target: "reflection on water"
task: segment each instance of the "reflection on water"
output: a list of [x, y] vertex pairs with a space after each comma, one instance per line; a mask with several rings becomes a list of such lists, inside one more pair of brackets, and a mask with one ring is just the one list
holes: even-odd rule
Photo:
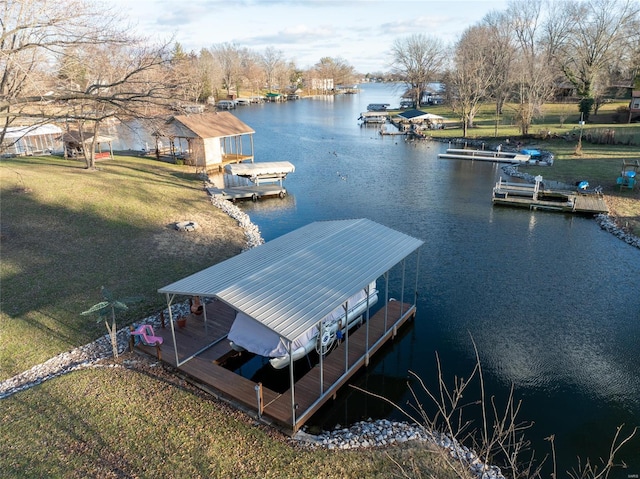
[[[541, 458], [548, 450], [547, 436], [555, 433], [562, 468], [575, 467], [575, 456], [595, 458], [606, 453], [617, 424], [640, 425], [640, 252], [601, 230], [592, 219], [547, 212], [492, 207], [491, 190], [500, 174], [500, 165], [460, 160], [439, 160], [436, 155], [448, 146], [437, 142], [405, 142], [402, 137], [380, 136], [376, 129], [359, 127], [356, 120], [368, 103], [397, 103], [399, 95], [382, 85], [364, 85], [362, 93], [327, 99], [306, 100], [238, 109], [235, 114], [255, 130], [256, 161], [292, 161], [297, 170], [283, 182], [289, 193], [285, 200], [271, 199], [239, 203], [269, 240], [313, 221], [365, 217], [426, 241], [421, 251], [418, 314], [415, 321], [395, 342], [376, 355], [370, 367], [353, 381], [362, 388], [373, 389], [403, 405], [409, 398], [405, 380], [410, 369], [433, 385], [437, 350], [448, 378], [471, 373], [474, 357], [471, 336], [477, 344], [490, 393], [504, 399], [512, 382], [524, 404], [520, 418], [536, 422], [530, 436]], [[312, 424], [328, 427], [377, 416], [394, 416], [394, 412], [377, 401], [347, 389], [313, 418]], [[620, 457], [640, 474], [640, 438], [624, 449]]]
[[[600, 230], [593, 220], [553, 213], [491, 207], [491, 189], [501, 172], [498, 164], [436, 159], [448, 145], [435, 142], [405, 142], [402, 137], [380, 136], [376, 129], [358, 127], [357, 118], [370, 102], [394, 102], [388, 91], [378, 85], [366, 85], [362, 94], [337, 98], [333, 105], [305, 101], [238, 111], [240, 118], [255, 129], [256, 161], [288, 160], [296, 165], [296, 172], [284, 181], [293, 203], [283, 203], [278, 200], [241, 204], [268, 240], [315, 220], [366, 217], [425, 240], [420, 265], [421, 286], [416, 322], [353, 381], [361, 387], [384, 394], [403, 405], [409, 398], [406, 386], [407, 371], [412, 370], [433, 385], [436, 350], [448, 376], [469, 374], [473, 365], [472, 336], [478, 347], [490, 392], [502, 396], [514, 382], [517, 396], [525, 401], [521, 419], [536, 421], [531, 435], [540, 457], [549, 450], [543, 438], [556, 433], [561, 466], [573, 467], [577, 455], [596, 457], [605, 453], [617, 424], [640, 424], [639, 374], [640, 314], [640, 252]], [[348, 388], [313, 418], [312, 424], [328, 427], [370, 417], [394, 416], [394, 411]], [[638, 440], [620, 456], [638, 471], [640, 460], [631, 451], [640, 450]]]

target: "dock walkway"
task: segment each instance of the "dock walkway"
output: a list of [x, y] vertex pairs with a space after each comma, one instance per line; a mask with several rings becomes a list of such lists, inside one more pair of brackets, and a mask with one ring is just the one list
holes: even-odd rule
[[[179, 356], [176, 357], [172, 332], [169, 326], [156, 330], [155, 335], [163, 337], [162, 352], [162, 361], [175, 367], [189, 379], [204, 390], [244, 411], [268, 424], [275, 425], [291, 435], [299, 430], [320, 407], [335, 396], [337, 392], [359, 369], [368, 365], [370, 357], [388, 341], [394, 338], [402, 325], [415, 316], [415, 306], [391, 300], [385, 309], [380, 310], [361, 326], [348, 334], [348, 341], [343, 341], [330, 353], [323, 358], [322, 368], [317, 365], [294, 383], [295, 395], [295, 419], [293, 413], [291, 388], [281, 394], [225, 368], [225, 361], [240, 354], [232, 350], [226, 337], [236, 315], [231, 308], [220, 301], [214, 301], [206, 304], [206, 315], [188, 315], [185, 327], [174, 329]], [[156, 357], [156, 348], [138, 344], [137, 348]]]
[[554, 190], [541, 188], [538, 184], [514, 183], [504, 182], [500, 180], [493, 189], [492, 200], [493, 204], [528, 208], [534, 210], [538, 209], [579, 214], [589, 214], [608, 213], [608, 208], [601, 194], [563, 190]]

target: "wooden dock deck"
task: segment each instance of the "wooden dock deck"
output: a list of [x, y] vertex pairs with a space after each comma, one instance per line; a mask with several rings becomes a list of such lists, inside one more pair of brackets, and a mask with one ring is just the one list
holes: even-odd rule
[[[339, 389], [362, 367], [368, 365], [370, 357], [388, 341], [395, 337], [399, 328], [408, 320], [415, 317], [415, 306], [392, 300], [383, 308], [357, 329], [349, 332], [348, 339], [322, 359], [322, 368], [317, 364], [294, 383], [295, 407], [292, 403], [292, 393], [291, 388], [281, 393], [271, 390], [224, 367], [226, 359], [238, 355], [230, 347], [226, 338], [235, 316], [233, 309], [218, 301], [206, 304], [206, 315], [189, 315], [185, 328], [175, 328], [176, 341], [178, 345], [178, 359], [174, 351], [174, 344], [170, 326], [156, 330], [156, 335], [164, 337], [161, 349], [163, 361], [175, 367], [198, 386], [266, 423], [274, 425], [291, 434], [299, 430], [320, 407], [333, 398]], [[140, 345], [136, 347], [152, 355], [156, 355], [156, 348]], [[189, 358], [184, 364], [176, 365]]]
[[525, 164], [529, 162], [531, 158], [531, 155], [513, 152], [482, 150], [460, 149], [455, 149], [449, 148], [446, 152], [438, 155], [438, 158], [443, 159], [460, 159], [464, 160], [498, 162], [498, 163], [521, 164]]
[[493, 204], [528, 208], [534, 210], [538, 209], [578, 214], [595, 214], [608, 212], [607, 206], [602, 195], [594, 193], [584, 193], [575, 191], [553, 190], [541, 188], [536, 191], [536, 186], [532, 184], [520, 183], [510, 183], [501, 181], [493, 188], [492, 200]]

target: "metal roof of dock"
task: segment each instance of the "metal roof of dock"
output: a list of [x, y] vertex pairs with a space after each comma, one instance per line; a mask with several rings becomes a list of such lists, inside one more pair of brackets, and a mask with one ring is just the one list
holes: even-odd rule
[[422, 245], [422, 241], [367, 219], [353, 219], [314, 222], [250, 250], [159, 289], [160, 293], [194, 296], [215, 297], [263, 324], [286, 340], [293, 341], [347, 299], [392, 268]]

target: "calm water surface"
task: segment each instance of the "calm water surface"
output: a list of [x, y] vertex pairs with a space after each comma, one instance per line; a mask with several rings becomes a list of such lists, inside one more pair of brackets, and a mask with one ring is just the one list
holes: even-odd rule
[[[403, 404], [410, 398], [406, 379], [410, 369], [430, 383], [436, 378], [435, 353], [439, 354], [448, 380], [455, 375], [468, 377], [474, 362], [472, 336], [478, 348], [490, 393], [504, 399], [512, 383], [524, 403], [520, 419], [536, 422], [529, 435], [540, 458], [550, 450], [543, 438], [555, 433], [562, 468], [574, 467], [576, 456], [596, 458], [605, 454], [618, 424], [640, 425], [640, 252], [601, 230], [593, 219], [491, 206], [491, 188], [501, 173], [498, 165], [436, 158], [447, 145], [435, 142], [406, 143], [402, 137], [378, 136], [377, 128], [357, 126], [357, 118], [368, 103], [383, 102], [398, 105], [399, 93], [387, 85], [364, 85], [360, 94], [238, 108], [234, 114], [255, 129], [256, 161], [292, 161], [297, 171], [285, 180], [289, 197], [240, 203], [267, 241], [313, 221], [365, 217], [422, 239], [418, 312], [415, 323], [402, 331], [398, 339], [378, 354], [369, 369], [352, 382]], [[401, 417], [382, 402], [345, 388], [336, 400], [319, 412], [309, 424], [327, 427], [373, 417]], [[617, 471], [612, 477], [627, 478], [629, 473], [640, 474], [640, 439], [636, 440], [619, 455], [631, 468]]]

